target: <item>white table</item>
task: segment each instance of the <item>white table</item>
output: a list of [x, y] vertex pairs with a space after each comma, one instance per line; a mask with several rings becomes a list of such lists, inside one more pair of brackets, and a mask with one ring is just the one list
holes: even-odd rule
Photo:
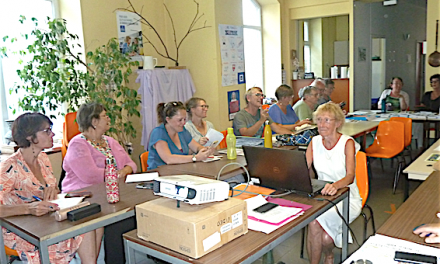
[[408, 188], [409, 180], [415, 180], [424, 181], [434, 171], [433, 166], [436, 162], [434, 161], [425, 161], [431, 154], [436, 153], [440, 154], [440, 150], [436, 149], [440, 147], [440, 138], [432, 145], [422, 154], [407, 167], [402, 171], [407, 174], [407, 180], [405, 184], [405, 200], [408, 196]]

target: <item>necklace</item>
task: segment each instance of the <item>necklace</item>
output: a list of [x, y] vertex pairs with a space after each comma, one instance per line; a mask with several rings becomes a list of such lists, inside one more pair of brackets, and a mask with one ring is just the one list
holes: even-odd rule
[[100, 146], [104, 145], [105, 144], [105, 140], [103, 135], [101, 136], [99, 140], [95, 139], [91, 139], [88, 137], [83, 133], [83, 136], [90, 141], [95, 145], [99, 147]]

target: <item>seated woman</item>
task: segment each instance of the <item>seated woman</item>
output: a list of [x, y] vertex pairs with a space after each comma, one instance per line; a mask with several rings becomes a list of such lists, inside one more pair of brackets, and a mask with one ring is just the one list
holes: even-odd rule
[[392, 77], [390, 85], [391, 89], [385, 89], [381, 95], [378, 102], [378, 109], [382, 109], [382, 102], [384, 99], [387, 105], [391, 105], [392, 110], [397, 111], [404, 111], [408, 109], [410, 104], [410, 101], [409, 96], [406, 92], [402, 91], [403, 83], [403, 82], [402, 78], [398, 77]]
[[185, 129], [188, 130], [195, 141], [202, 145], [204, 145], [210, 140], [205, 137], [209, 129], [215, 129], [212, 123], [208, 121], [203, 120], [203, 118], [206, 118], [209, 105], [207, 105], [205, 100], [201, 98], [193, 97], [186, 102], [186, 110], [188, 114], [189, 119], [185, 125]]
[[283, 84], [276, 89], [275, 95], [278, 101], [278, 102], [270, 107], [268, 112], [270, 116], [274, 122], [280, 124], [284, 127], [290, 130], [294, 130], [295, 126], [300, 126], [304, 124], [310, 124], [311, 121], [305, 120], [300, 121], [292, 107], [291, 102], [294, 96], [294, 91], [290, 86]]
[[148, 150], [149, 150], [148, 161], [148, 170], [154, 169], [161, 165], [170, 164], [176, 164], [193, 162], [206, 160], [214, 151], [211, 147], [208, 148], [204, 147], [193, 139], [190, 133], [184, 127], [186, 119], [186, 110], [182, 102], [171, 102], [167, 103], [160, 103], [157, 107], [158, 120], [162, 124], [152, 130]]
[[77, 113], [77, 122], [82, 133], [77, 135], [69, 142], [69, 146], [63, 163], [63, 167], [66, 172], [66, 175], [62, 183], [62, 191], [67, 192], [87, 187], [91, 185], [104, 182], [104, 173], [106, 160], [110, 160], [116, 166], [119, 177], [124, 177], [128, 174], [136, 172], [137, 167], [121, 145], [114, 139], [103, 134], [110, 129], [110, 120], [106, 113], [106, 109], [100, 104], [94, 102], [81, 105]]
[[[57, 205], [48, 201], [55, 199], [59, 191], [56, 186], [56, 179], [53, 175], [53, 171], [48, 156], [41, 150], [53, 147], [53, 138], [54, 134], [51, 129], [52, 123], [50, 119], [40, 113], [25, 113], [15, 120], [12, 127], [12, 134], [13, 140], [20, 149], [0, 164], [0, 217], [5, 217], [30, 214], [40, 216], [59, 209]], [[49, 258], [51, 263], [69, 263], [77, 251], [83, 263], [96, 263], [101, 241], [95, 240], [97, 230], [79, 236], [71, 238], [49, 246]], [[40, 262], [38, 248], [2, 227], [4, 242], [7, 247], [17, 251], [21, 260], [31, 264]], [[36, 196], [43, 201], [36, 201]]]
[[430, 84], [433, 89], [433, 91], [429, 91], [424, 94], [421, 101], [421, 106], [422, 106], [427, 110], [435, 112], [438, 112], [440, 107], [440, 74], [435, 74], [430, 77]]
[[[349, 224], [359, 216], [362, 206], [362, 202], [356, 182], [355, 175], [355, 156], [360, 147], [351, 137], [342, 134], [337, 131], [344, 125], [345, 117], [339, 105], [329, 102], [318, 107], [314, 114], [314, 121], [318, 127], [319, 135], [314, 137], [311, 141], [306, 153], [307, 163], [310, 169], [313, 164], [320, 180], [332, 182], [327, 184], [321, 192], [324, 195], [335, 195], [339, 189], [346, 187], [350, 187]], [[342, 247], [342, 227], [343, 223], [334, 206], [332, 209], [326, 212], [309, 224], [308, 233], [307, 250], [309, 255], [310, 263], [315, 264], [319, 263], [322, 253], [324, 253], [324, 264], [333, 263], [334, 257], [332, 250], [335, 246]], [[337, 205], [339, 212], [342, 212], [342, 202]]]

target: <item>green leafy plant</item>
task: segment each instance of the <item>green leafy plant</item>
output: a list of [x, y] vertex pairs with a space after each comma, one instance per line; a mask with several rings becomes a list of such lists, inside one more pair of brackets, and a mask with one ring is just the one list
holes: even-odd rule
[[[36, 111], [45, 113], [46, 108], [61, 114], [61, 105], [67, 104], [69, 111], [76, 111], [83, 101], [95, 101], [104, 105], [111, 120], [111, 127], [108, 133], [114, 137], [124, 146], [136, 137], [136, 130], [130, 120], [132, 116], [140, 116], [138, 109], [140, 100], [136, 90], [127, 87], [128, 78], [132, 71], [131, 66], [138, 66], [138, 61], [130, 61], [128, 55], [120, 52], [118, 43], [116, 39], [110, 39], [107, 44], [87, 53], [88, 64], [83, 59], [81, 53], [74, 50], [82, 47], [78, 42], [78, 36], [68, 32], [65, 19], [47, 20], [48, 30], [39, 29], [37, 19], [31, 18], [36, 27], [28, 34], [21, 34], [26, 40], [31, 34], [35, 39], [25, 50], [15, 51], [8, 50], [4, 47], [0, 48], [0, 55], [7, 56], [8, 52], [12, 52], [32, 58], [17, 71], [22, 83], [10, 88], [10, 93], [24, 90], [27, 94], [22, 98], [20, 98], [19, 107], [27, 111]], [[18, 39], [6, 36], [2, 40], [14, 42]], [[22, 15], [19, 22], [24, 23], [25, 19]]]

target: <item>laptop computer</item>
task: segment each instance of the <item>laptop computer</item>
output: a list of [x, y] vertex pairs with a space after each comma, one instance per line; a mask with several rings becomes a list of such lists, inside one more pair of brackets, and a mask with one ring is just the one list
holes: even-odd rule
[[321, 193], [320, 192], [328, 182], [310, 178], [305, 156], [305, 152], [301, 151], [277, 149], [247, 146], [243, 146], [245, 156], [249, 173], [251, 177], [259, 179], [261, 185], [270, 188], [286, 191], [291, 191], [295, 193], [307, 195], [311, 197]]

